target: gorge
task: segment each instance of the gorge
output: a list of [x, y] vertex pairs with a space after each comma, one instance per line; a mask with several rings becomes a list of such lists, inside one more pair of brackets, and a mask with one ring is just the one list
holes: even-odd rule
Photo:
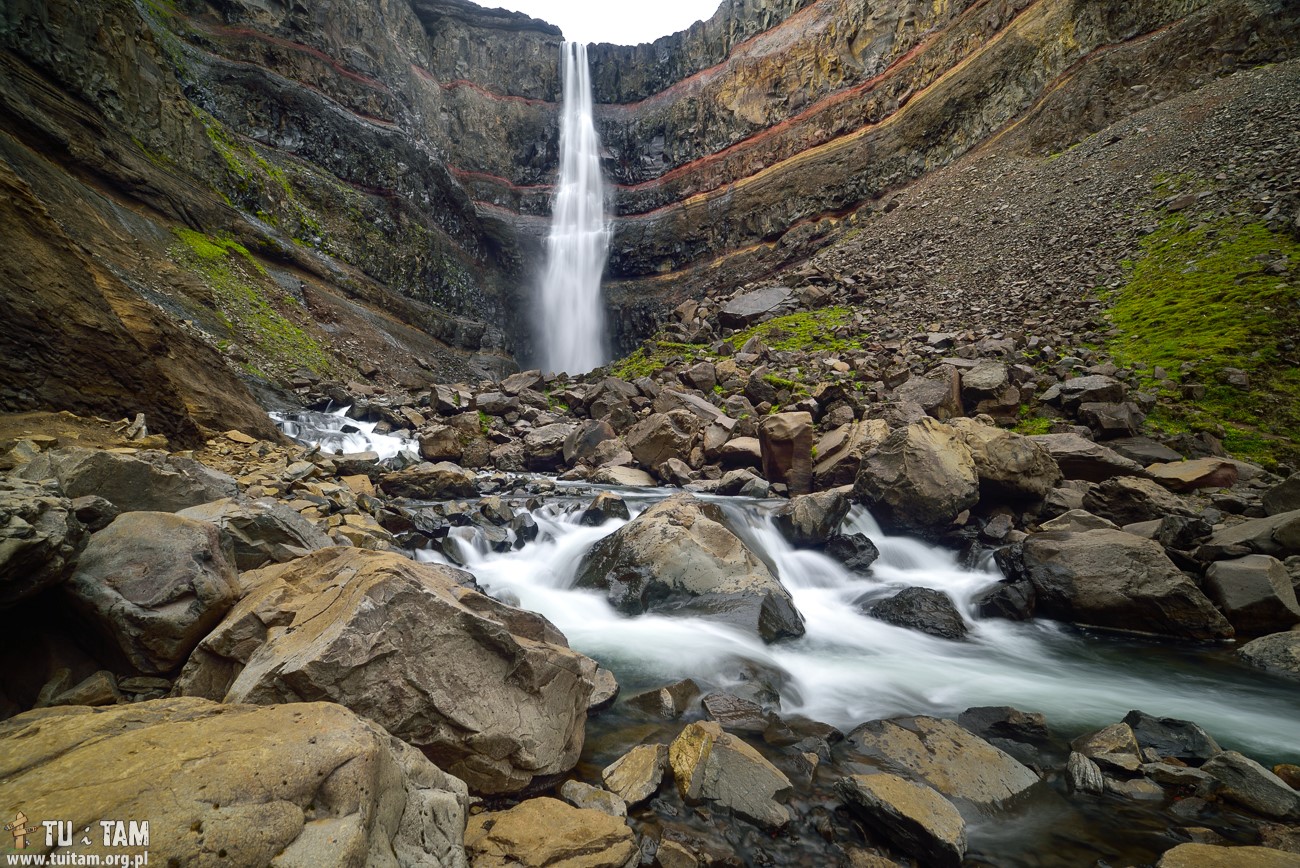
[[[1300, 8], [1285, 0], [724, 0], [712, 18], [648, 45], [576, 45], [548, 23], [462, 0], [9, 0], [0, 6], [0, 810], [39, 855], [148, 857], [153, 864], [536, 866], [1278, 866], [1300, 864], [1300, 378]], [[42, 822], [86, 828], [110, 817], [138, 823], [135, 843], [44, 841]]]

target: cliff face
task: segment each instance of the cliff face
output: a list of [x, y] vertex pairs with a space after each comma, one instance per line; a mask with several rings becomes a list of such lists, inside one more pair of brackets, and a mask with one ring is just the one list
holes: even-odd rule
[[[62, 297], [72, 279], [22, 264], [5, 272], [0, 301], [30, 314], [4, 336], [2, 408], [58, 407], [103, 366], [82, 363], [77, 347], [93, 347], [104, 359], [166, 351], [207, 372], [207, 385], [103, 375], [77, 407], [115, 415], [143, 408], [177, 434], [226, 425], [257, 414], [244, 383], [290, 386], [315, 377], [418, 383], [501, 371], [528, 355], [529, 302], [558, 159], [558, 29], [526, 17], [457, 0], [325, 0], [312, 4], [257, 0], [10, 0], [0, 11], [0, 166], [8, 190], [1, 216], [17, 225], [41, 212], [55, 230], [37, 233], [21, 256], [54, 260], [78, 272], [83, 295]], [[593, 74], [616, 214], [609, 297], [624, 344], [643, 335], [656, 311], [679, 300], [754, 279], [806, 256], [833, 235], [845, 215], [1019, 126], [1022, 140], [1043, 153], [1061, 150], [1116, 119], [1241, 67], [1295, 55], [1300, 12], [1283, 0], [943, 0], [727, 0], [710, 20], [646, 46], [592, 46]], [[78, 338], [49, 326], [31, 297], [94, 307], [101, 322]]]

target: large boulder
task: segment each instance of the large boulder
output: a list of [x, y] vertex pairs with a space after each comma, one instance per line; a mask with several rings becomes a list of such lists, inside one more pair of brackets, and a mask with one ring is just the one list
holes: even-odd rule
[[723, 326], [731, 328], [743, 328], [764, 318], [790, 299], [793, 290], [785, 287], [770, 287], [745, 293], [734, 298], [722, 307], [719, 312], [719, 321]]
[[465, 832], [465, 844], [473, 868], [560, 868], [631, 868], [641, 862], [634, 832], [622, 819], [594, 809], [581, 809], [552, 798], [529, 799], [508, 810], [484, 812], [471, 817]]
[[529, 470], [544, 472], [552, 471], [560, 467], [564, 462], [564, 445], [579, 426], [571, 423], [553, 423], [530, 430], [523, 439], [525, 462]]
[[931, 788], [888, 773], [855, 775], [840, 779], [835, 788], [851, 811], [902, 853], [939, 868], [956, 868], [962, 863], [967, 847], [965, 822], [953, 804]]
[[897, 388], [895, 398], [902, 403], [913, 403], [918, 405], [930, 416], [942, 422], [962, 414], [961, 379], [956, 369], [948, 365], [941, 365], [938, 370], [927, 376], [914, 376]]
[[670, 458], [688, 454], [701, 423], [693, 414], [684, 410], [675, 410], [668, 413], [654, 413], [632, 426], [624, 435], [624, 439], [635, 460], [644, 468], [656, 468]]
[[889, 434], [889, 427], [883, 420], [876, 419], [844, 424], [824, 434], [816, 446], [814, 470], [814, 488], [822, 490], [854, 483], [863, 457], [881, 443]]
[[596, 663], [569, 649], [563, 636], [541, 616], [515, 609], [466, 588], [468, 575], [448, 567], [418, 564], [396, 555], [346, 548], [331, 548], [290, 563], [265, 568], [247, 579], [252, 590], [196, 649], [177, 684], [178, 692], [229, 702], [275, 703], [326, 700], [340, 703], [377, 722], [483, 793], [518, 792], [535, 779], [567, 772], [578, 760]]
[[1045, 533], [1032, 535], [999, 560], [1013, 578], [1025, 578], [1034, 586], [1039, 615], [1089, 626], [1204, 641], [1232, 638], [1232, 626], [1193, 582], [1172, 563], [1158, 543], [1120, 531], [1102, 529], [1076, 533]]
[[1201, 769], [1220, 783], [1218, 795], [1262, 816], [1280, 820], [1300, 820], [1300, 793], [1257, 762], [1235, 751], [1225, 751], [1213, 756]]
[[1121, 526], [1151, 520], [1159, 520], [1168, 515], [1191, 514], [1186, 504], [1179, 498], [1154, 481], [1142, 478], [1121, 476], [1112, 478], [1089, 490], [1083, 499], [1083, 507], [1087, 511], [1110, 520]]
[[599, 541], [578, 567], [576, 586], [604, 590], [613, 606], [628, 615], [646, 612], [685, 613], [708, 616], [736, 625], [769, 641], [803, 635], [803, 622], [788, 592], [754, 553], [725, 525], [720, 507], [702, 502], [688, 494], [678, 495], [654, 505], [611, 535]]
[[1084, 403], [1112, 403], [1124, 401], [1127, 395], [1127, 387], [1121, 382], [1111, 377], [1102, 375], [1088, 375], [1065, 380], [1059, 387], [1060, 400], [1065, 409], [1073, 409]]
[[587, 420], [572, 429], [566, 437], [562, 447], [564, 463], [571, 465], [584, 464], [595, 466], [600, 463], [595, 457], [600, 454], [598, 450], [602, 443], [616, 439], [617, 435], [613, 428], [607, 422], [596, 420]]
[[1214, 562], [1207, 570], [1203, 587], [1206, 593], [1219, 607], [1231, 622], [1239, 637], [1258, 636], [1288, 629], [1300, 621], [1300, 604], [1286, 567], [1277, 559], [1267, 555], [1249, 555], [1238, 559]]
[[972, 453], [955, 429], [929, 418], [895, 431], [864, 458], [854, 488], [854, 496], [867, 506], [882, 525], [905, 532], [928, 533], [947, 527], [959, 513], [975, 505], [979, 498], [978, 479]]
[[790, 810], [781, 803], [791, 792], [792, 786], [788, 778], [741, 738], [725, 732], [717, 722], [705, 721], [689, 724], [669, 747], [669, 760], [679, 794], [689, 804], [713, 803], [731, 810], [741, 817], [769, 829], [785, 828], [791, 820]]
[[238, 570], [253, 570], [272, 562], [283, 563], [332, 544], [329, 538], [318, 528], [284, 503], [270, 498], [248, 501], [228, 498], [179, 511], [178, 515], [216, 525], [224, 542], [233, 552]]
[[996, 806], [1038, 783], [1038, 775], [1012, 757], [952, 721], [928, 717], [912, 717], [869, 722], [852, 731], [845, 740], [853, 762], [922, 782], [948, 797], [961, 799], [983, 806]]
[[850, 501], [843, 491], [833, 490], [824, 492], [796, 496], [777, 510], [774, 516], [776, 527], [791, 544], [798, 547], [811, 547], [823, 545], [834, 535], [850, 509]]
[[1186, 842], [1166, 851], [1157, 864], [1157, 868], [1300, 868], [1300, 855], [1282, 850], [1259, 846], [1224, 846]]
[[1229, 488], [1238, 481], [1239, 473], [1237, 466], [1229, 460], [1216, 458], [1202, 458], [1198, 459], [1169, 463], [1159, 463], [1148, 466], [1147, 470], [1158, 483], [1173, 491], [1186, 492], [1210, 488]]
[[71, 499], [93, 494], [105, 498], [122, 512], [141, 511], [171, 512], [238, 494], [238, 487], [235, 480], [192, 459], [156, 451], [126, 449], [103, 451], [78, 448], [65, 448], [46, 453], [29, 463], [19, 474], [29, 480], [56, 478], [64, 494]]
[[1296, 473], [1280, 483], [1264, 492], [1262, 496], [1262, 505], [1268, 515], [1277, 515], [1282, 513], [1300, 510], [1300, 473]]
[[950, 425], [958, 434], [970, 451], [979, 481], [981, 495], [986, 501], [995, 502], [1002, 500], [1023, 501], [1040, 501], [1063, 479], [1060, 469], [1046, 448], [1027, 437], [965, 418], [951, 420]]
[[107, 528], [93, 535], [63, 590], [73, 604], [89, 620], [109, 646], [115, 648], [135, 670], [150, 675], [165, 674], [178, 669], [201, 639], [220, 621], [240, 596], [238, 574], [215, 526], [168, 512], [130, 512], [120, 515]]
[[1209, 542], [1209, 546], [1224, 549], [1234, 546], [1242, 546], [1257, 553], [1272, 555], [1279, 558], [1300, 554], [1300, 509], [1236, 524], [1216, 532]]
[[942, 591], [919, 587], [906, 588], [894, 595], [870, 606], [866, 611], [872, 617], [900, 627], [917, 630], [937, 637], [953, 640], [962, 640], [969, 634], [967, 625], [950, 597]]
[[809, 412], [787, 412], [765, 416], [759, 426], [759, 438], [763, 476], [771, 483], [784, 483], [792, 496], [810, 492], [812, 485], [812, 474], [813, 420]]
[[7, 607], [62, 581], [90, 536], [76, 515], [74, 505], [59, 493], [57, 486], [4, 477], [0, 479], [0, 608]]
[[1236, 652], [1241, 659], [1250, 665], [1278, 676], [1300, 680], [1300, 631], [1293, 630], [1264, 636], [1247, 643], [1239, 648]]
[[[465, 867], [463, 833], [469, 803], [465, 784], [438, 769], [418, 751], [340, 705], [321, 702], [276, 706], [222, 705], [195, 698], [173, 698], [100, 709], [65, 707], [34, 710], [0, 723], [0, 743], [21, 748], [0, 751], [0, 802], [20, 806], [34, 818], [99, 818], [148, 821], [148, 845], [137, 850], [105, 846], [99, 827], [59, 854], [105, 857], [144, 853], [158, 865], [292, 865]], [[51, 853], [43, 834], [30, 838], [31, 855]], [[94, 770], [95, 786], [86, 786], [88, 770]]]
[[379, 485], [387, 495], [417, 500], [441, 500], [477, 496], [477, 475], [453, 463], [444, 461], [434, 464], [426, 462], [386, 474]]
[[1046, 449], [1056, 462], [1065, 479], [1101, 482], [1116, 476], [1147, 476], [1146, 471], [1142, 465], [1106, 447], [1089, 440], [1077, 434], [1065, 433], [1061, 434], [1032, 435], [1029, 439]]
[[652, 797], [661, 784], [668, 762], [668, 746], [661, 744], [637, 745], [602, 771], [602, 778], [607, 788], [620, 797], [631, 807]]

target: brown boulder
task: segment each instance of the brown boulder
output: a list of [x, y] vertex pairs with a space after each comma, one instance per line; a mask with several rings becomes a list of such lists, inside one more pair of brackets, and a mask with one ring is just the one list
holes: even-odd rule
[[771, 415], [764, 418], [759, 426], [759, 438], [763, 475], [770, 483], [785, 483], [791, 495], [804, 494], [811, 490], [812, 472], [813, 421], [810, 413], [804, 412], [791, 412]]

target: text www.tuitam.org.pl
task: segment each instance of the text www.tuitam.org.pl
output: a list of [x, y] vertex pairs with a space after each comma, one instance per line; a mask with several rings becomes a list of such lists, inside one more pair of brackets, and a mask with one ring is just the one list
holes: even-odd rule
[[[145, 866], [149, 864], [149, 821], [100, 820], [92, 833], [92, 826], [84, 826], [78, 836], [73, 821], [59, 820], [31, 821], [20, 809], [12, 821], [3, 827], [13, 836], [13, 847], [4, 853], [3, 866]], [[70, 850], [59, 852], [29, 852], [43, 832], [45, 848], [70, 848], [79, 844], [84, 847], [99, 846], [121, 852], [99, 853], [80, 853]]]

